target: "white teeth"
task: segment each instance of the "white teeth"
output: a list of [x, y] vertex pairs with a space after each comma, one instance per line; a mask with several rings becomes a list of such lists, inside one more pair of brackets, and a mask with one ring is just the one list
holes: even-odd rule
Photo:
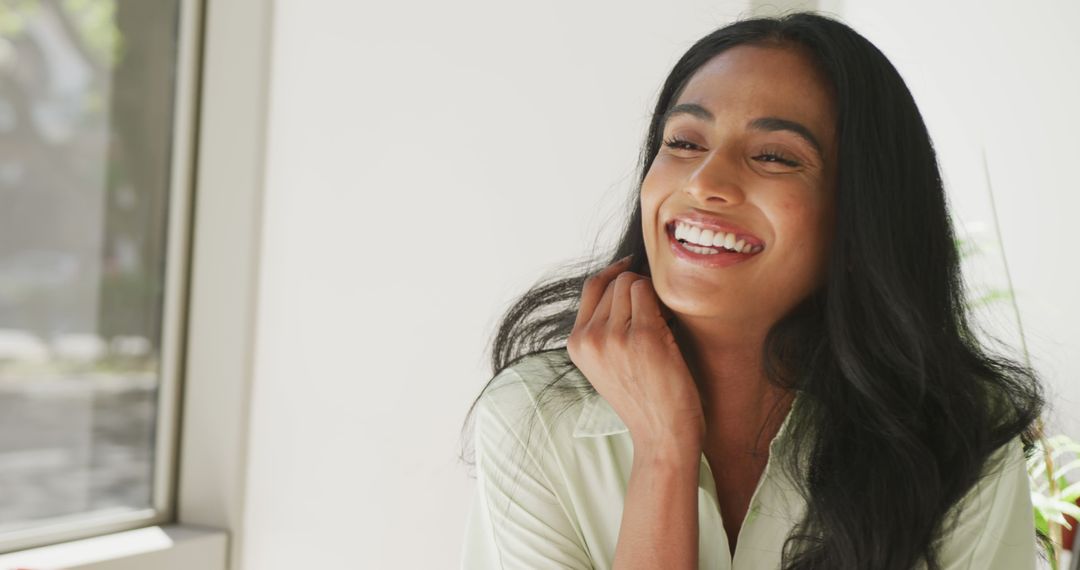
[[[699, 227], [676, 221], [675, 234], [676, 239], [708, 248], [723, 248], [733, 251], [744, 253], [755, 253], [762, 250], [764, 246], [749, 244], [743, 239], [737, 239], [736, 235], [732, 233], [719, 232], [709, 229], [703, 230]], [[714, 249], [704, 249], [700, 252], [707, 253], [714, 252]]]
[[710, 254], [716, 254], [720, 252], [715, 249], [705, 247], [701, 247], [690, 244], [684, 244], [682, 245], [691, 251], [696, 253], [709, 255]]
[[699, 243], [701, 233], [701, 229], [697, 227], [690, 227], [688, 232], [686, 233], [685, 238], [689, 241], [695, 243]]

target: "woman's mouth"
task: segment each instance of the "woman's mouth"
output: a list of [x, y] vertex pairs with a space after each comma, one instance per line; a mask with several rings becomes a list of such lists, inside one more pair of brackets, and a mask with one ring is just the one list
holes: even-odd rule
[[[733, 250], [739, 243], [731, 244], [731, 249], [725, 247], [731, 239], [724, 241], [722, 245], [706, 246], [691, 242], [683, 235], [684, 229], [678, 233], [682, 236], [676, 239], [676, 228], [675, 223], [667, 224], [666, 231], [670, 247], [675, 256], [688, 262], [709, 267], [727, 267], [747, 260], [755, 256], [763, 250], [763, 246], [758, 245], [742, 244], [742, 252]], [[701, 239], [698, 232], [696, 241], [707, 241]]]

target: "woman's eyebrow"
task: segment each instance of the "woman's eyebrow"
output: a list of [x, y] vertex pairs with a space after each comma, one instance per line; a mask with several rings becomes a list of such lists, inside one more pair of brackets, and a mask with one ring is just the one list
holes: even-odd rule
[[777, 117], [760, 117], [750, 121], [747, 125], [747, 129], [770, 131], [774, 131], [785, 130], [793, 133], [802, 138], [812, 146], [821, 159], [823, 156], [823, 148], [819, 141], [807, 127], [800, 123], [790, 120]]
[[[824, 155], [823, 148], [817, 137], [806, 126], [796, 121], [771, 116], [755, 118], [747, 123], [746, 128], [751, 130], [768, 131], [789, 131], [803, 139], [812, 146], [821, 159]], [[687, 114], [706, 121], [715, 122], [715, 117], [712, 112], [696, 103], [683, 103], [672, 106], [664, 115], [661, 122], [662, 126], [666, 125], [667, 121], [674, 116], [682, 114]]]

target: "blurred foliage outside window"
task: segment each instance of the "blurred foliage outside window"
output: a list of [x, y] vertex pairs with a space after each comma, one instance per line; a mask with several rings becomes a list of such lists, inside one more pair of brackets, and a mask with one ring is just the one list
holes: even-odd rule
[[0, 0], [0, 490], [0, 545], [6, 533], [86, 516], [148, 509], [152, 504], [169, 185], [180, 0]]

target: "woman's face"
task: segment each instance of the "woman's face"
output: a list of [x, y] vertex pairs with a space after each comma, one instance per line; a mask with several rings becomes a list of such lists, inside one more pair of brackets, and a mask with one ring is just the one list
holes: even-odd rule
[[[684, 88], [662, 128], [664, 140], [642, 184], [641, 199], [644, 239], [654, 287], [663, 303], [682, 318], [702, 317], [735, 325], [757, 333], [767, 328], [823, 283], [834, 219], [835, 113], [828, 83], [816, 73], [807, 55], [791, 48], [739, 45], [716, 56], [699, 69]], [[727, 229], [744, 248], [761, 249], [757, 253], [704, 255], [690, 252], [676, 243], [672, 226], [677, 218], [688, 218], [688, 227]], [[698, 243], [710, 236], [702, 230], [691, 235]]]

